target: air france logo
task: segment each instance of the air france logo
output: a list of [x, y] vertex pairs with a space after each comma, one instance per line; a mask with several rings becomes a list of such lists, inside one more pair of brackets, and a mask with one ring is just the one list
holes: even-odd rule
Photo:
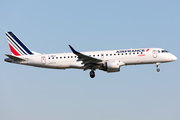
[[145, 52], [149, 51], [149, 49], [145, 50], [146, 49], [132, 49], [130, 50], [124, 50], [116, 51], [116, 53], [120, 53], [133, 52], [144, 52], [147, 51]]

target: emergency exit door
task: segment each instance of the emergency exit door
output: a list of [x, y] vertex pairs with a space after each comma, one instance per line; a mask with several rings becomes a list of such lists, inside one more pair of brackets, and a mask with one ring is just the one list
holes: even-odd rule
[[101, 54], [101, 58], [104, 58], [104, 54], [102, 52]]

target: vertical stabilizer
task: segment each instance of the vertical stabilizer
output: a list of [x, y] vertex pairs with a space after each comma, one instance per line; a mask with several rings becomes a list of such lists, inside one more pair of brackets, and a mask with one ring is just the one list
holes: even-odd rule
[[21, 41], [13, 32], [6, 32], [6, 34], [9, 46], [11, 51], [13, 55], [18, 56], [29, 55], [33, 55], [33, 52], [23, 43]]

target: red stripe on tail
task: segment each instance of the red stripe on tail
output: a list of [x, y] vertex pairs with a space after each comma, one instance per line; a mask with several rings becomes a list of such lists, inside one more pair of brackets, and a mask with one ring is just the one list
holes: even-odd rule
[[11, 52], [16, 56], [21, 56], [13, 47], [9, 44]]

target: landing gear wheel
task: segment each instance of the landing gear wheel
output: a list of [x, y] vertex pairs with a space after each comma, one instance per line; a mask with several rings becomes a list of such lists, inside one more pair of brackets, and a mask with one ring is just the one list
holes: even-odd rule
[[156, 63], [157, 71], [158, 72], [160, 72], [159, 65], [162, 63]]
[[157, 72], [161, 71], [159, 70], [161, 69], [157, 68]]
[[90, 77], [93, 78], [95, 77], [95, 72], [94, 71], [90, 71]]

